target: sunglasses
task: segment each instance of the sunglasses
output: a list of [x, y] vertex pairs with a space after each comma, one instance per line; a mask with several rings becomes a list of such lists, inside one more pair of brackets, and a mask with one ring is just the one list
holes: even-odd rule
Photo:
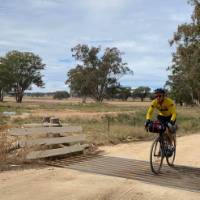
[[164, 95], [156, 95], [155, 98], [160, 98]]

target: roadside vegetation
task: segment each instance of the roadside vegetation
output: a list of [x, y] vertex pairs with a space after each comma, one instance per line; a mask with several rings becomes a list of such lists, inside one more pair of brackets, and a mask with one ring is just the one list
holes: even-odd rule
[[[121, 143], [126, 143], [133, 142], [152, 140], [157, 135], [154, 133], [149, 133], [145, 131], [144, 124], [147, 107], [150, 102], [127, 102], [119, 101], [121, 102], [112, 101], [104, 103], [87, 103], [60, 101], [55, 100], [49, 101], [45, 99], [41, 102], [41, 98], [39, 102], [24, 101], [24, 102], [20, 104], [13, 102], [8, 102], [0, 103], [0, 159], [1, 165], [0, 170], [8, 169], [8, 164], [27, 163], [25, 156], [30, 149], [26, 148], [22, 148], [16, 149], [18, 138], [8, 135], [6, 130], [12, 127], [23, 127], [28, 124], [34, 127], [34, 124], [42, 124], [43, 118], [47, 116], [52, 117], [56, 116], [61, 120], [61, 124], [74, 125], [82, 126], [84, 135], [86, 133], [87, 140], [91, 147], [106, 145], [115, 145]], [[178, 114], [177, 123], [179, 128], [177, 132], [178, 137], [189, 134], [198, 133], [200, 130], [200, 107], [196, 106], [193, 107], [189, 106], [178, 106], [177, 109]], [[70, 111], [76, 114], [74, 115], [70, 114]]]
[[[81, 125], [85, 134], [90, 142], [96, 145], [117, 144], [123, 142], [128, 142], [146, 140], [152, 139], [156, 134], [148, 133], [144, 130], [144, 124], [147, 107], [148, 102], [142, 102], [136, 106], [135, 102], [127, 104], [122, 102], [118, 104], [106, 103], [88, 103], [84, 104], [79, 102], [44, 103], [46, 101], [37, 103], [25, 102], [21, 104], [8, 102], [0, 104], [0, 118], [1, 124], [12, 126], [23, 126], [24, 124], [37, 123], [41, 123], [43, 118], [42, 116], [37, 116], [37, 111], [40, 112], [47, 113], [50, 109], [54, 114], [59, 113], [66, 113], [66, 115], [59, 117], [62, 124], [77, 125]], [[194, 133], [200, 131], [200, 109], [197, 105], [193, 107], [189, 106], [178, 106], [177, 111], [178, 115], [177, 120], [178, 127], [177, 136]], [[9, 111], [17, 113], [15, 115], [7, 116], [2, 113]], [[67, 114], [67, 110], [76, 111], [76, 115]]]

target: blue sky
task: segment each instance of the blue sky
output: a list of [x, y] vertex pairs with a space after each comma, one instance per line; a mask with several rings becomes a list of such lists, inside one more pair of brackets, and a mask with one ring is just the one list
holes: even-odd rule
[[64, 83], [67, 77], [67, 71], [76, 65], [76, 63], [72, 56], [70, 49], [79, 43], [91, 46], [101, 46], [103, 51], [107, 47], [116, 47], [125, 53], [122, 58], [134, 72], [134, 76], [125, 76], [120, 79], [120, 83], [125, 86], [135, 87], [142, 86], [148, 86], [152, 88], [162, 87], [167, 79], [168, 72], [165, 69], [171, 64], [172, 52], [176, 50], [169, 46], [169, 42], [180, 23], [191, 22], [192, 6], [187, 4], [187, 0], [168, 0], [166, 1], [158, 0], [62, 0], [0, 0], [0, 56], [4, 56], [9, 51], [13, 50], [26, 51], [30, 51], [40, 56], [46, 65], [46, 69], [42, 73], [44, 76], [45, 88], [41, 89], [34, 87], [32, 91], [48, 92], [68, 89]]

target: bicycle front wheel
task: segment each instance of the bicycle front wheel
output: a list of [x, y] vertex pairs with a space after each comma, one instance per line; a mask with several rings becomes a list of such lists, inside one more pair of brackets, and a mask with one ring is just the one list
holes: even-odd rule
[[160, 172], [162, 165], [164, 156], [163, 153], [160, 142], [160, 137], [157, 137], [152, 144], [150, 152], [150, 166], [153, 173], [158, 174]]

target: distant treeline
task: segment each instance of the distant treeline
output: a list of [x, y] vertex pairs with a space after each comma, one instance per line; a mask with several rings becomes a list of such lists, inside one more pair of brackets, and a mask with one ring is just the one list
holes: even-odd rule
[[55, 99], [65, 99], [70, 97], [70, 94], [66, 91], [57, 91], [53, 92], [25, 92], [24, 95], [30, 97], [53, 97]]
[[[109, 90], [106, 94], [105, 99], [117, 99], [121, 100], [126, 101], [129, 99], [127, 98], [138, 99], [138, 98], [142, 101], [144, 101], [145, 98], [150, 98], [150, 100], [153, 96], [153, 93], [151, 93], [151, 89], [148, 87], [146, 87], [142, 86], [135, 89], [131, 89], [130, 87], [125, 87], [119, 86]], [[77, 93], [70, 93], [66, 91], [56, 91], [54, 92], [26, 92], [25, 91], [24, 96], [35, 97], [52, 97], [55, 99], [65, 99], [71, 97], [75, 97], [82, 98], [82, 96]], [[11, 96], [13, 95], [11, 94], [10, 94]], [[88, 97], [90, 97], [89, 95]]]

